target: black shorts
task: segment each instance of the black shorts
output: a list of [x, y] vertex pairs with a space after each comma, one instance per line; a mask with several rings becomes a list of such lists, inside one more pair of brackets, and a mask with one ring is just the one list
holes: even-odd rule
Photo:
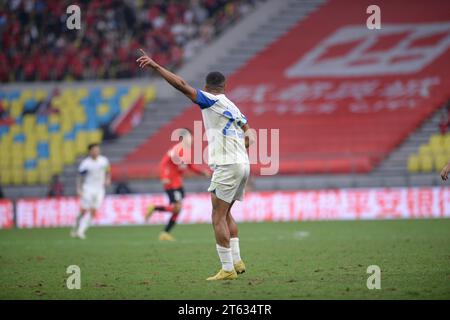
[[173, 189], [166, 189], [165, 191], [169, 199], [170, 204], [172, 204], [180, 201], [184, 198], [185, 194], [184, 189], [182, 186], [181, 188]]

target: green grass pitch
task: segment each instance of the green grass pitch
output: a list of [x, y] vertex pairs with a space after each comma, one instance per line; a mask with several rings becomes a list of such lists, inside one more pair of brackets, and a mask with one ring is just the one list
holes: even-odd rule
[[[17, 230], [0, 230], [0, 299], [450, 299], [450, 220], [440, 220], [362, 221], [267, 223], [240, 224], [241, 254], [247, 265], [247, 272], [234, 281], [220, 282], [206, 282], [205, 278], [218, 272], [219, 266], [211, 225], [183, 225], [175, 227], [173, 235], [178, 239], [173, 243], [162, 243], [156, 240], [162, 226], [105, 227], [93, 227], [87, 232], [88, 240], [70, 239], [68, 228]], [[81, 269], [81, 290], [69, 290], [66, 286], [66, 268], [70, 265], [78, 265]], [[369, 276], [366, 272], [369, 265], [378, 265], [381, 269], [381, 290], [369, 290], [365, 284]]]

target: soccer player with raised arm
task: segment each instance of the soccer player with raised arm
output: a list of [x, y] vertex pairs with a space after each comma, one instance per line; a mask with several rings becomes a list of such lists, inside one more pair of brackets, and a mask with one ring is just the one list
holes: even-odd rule
[[[85, 239], [85, 233], [97, 211], [103, 201], [105, 194], [105, 187], [111, 183], [110, 176], [110, 167], [108, 159], [100, 154], [101, 150], [99, 144], [92, 144], [88, 146], [88, 156], [79, 165], [77, 181], [77, 193], [80, 198], [80, 205], [81, 209], [71, 233], [72, 237], [77, 237], [81, 239]], [[83, 218], [87, 213], [87, 217]]]
[[219, 72], [212, 72], [207, 75], [204, 90], [195, 89], [178, 76], [161, 66], [153, 60], [141, 49], [142, 56], [136, 60], [141, 68], [150, 67], [176, 89], [181, 92], [200, 107], [208, 141], [208, 161], [213, 173], [210, 186], [207, 190], [211, 192], [212, 210], [212, 221], [216, 242], [216, 247], [222, 266], [218, 273], [206, 280], [232, 280], [237, 278], [237, 274], [245, 272], [246, 267], [240, 256], [238, 233], [237, 225], [230, 211], [235, 201], [243, 199], [244, 191], [250, 172], [249, 161], [246, 148], [250, 145], [250, 130], [247, 120], [234, 103], [225, 96], [225, 77]]

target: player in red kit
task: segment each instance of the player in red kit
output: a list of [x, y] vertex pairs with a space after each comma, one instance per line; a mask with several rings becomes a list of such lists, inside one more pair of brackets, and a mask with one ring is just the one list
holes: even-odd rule
[[172, 215], [169, 221], [160, 235], [158, 240], [165, 241], [173, 241], [175, 240], [170, 233], [175, 224], [182, 207], [182, 199], [184, 198], [185, 194], [183, 186], [183, 174], [188, 170], [201, 175], [210, 176], [210, 172], [192, 164], [190, 153], [192, 141], [192, 136], [189, 130], [185, 129], [181, 129], [181, 141], [168, 150], [160, 162], [160, 180], [169, 199], [169, 205], [158, 206], [152, 205], [147, 209], [146, 220], [150, 218], [154, 211], [170, 212]]

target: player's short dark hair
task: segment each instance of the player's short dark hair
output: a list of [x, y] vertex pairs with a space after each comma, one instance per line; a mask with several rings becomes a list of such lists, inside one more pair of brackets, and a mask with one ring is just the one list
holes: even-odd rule
[[192, 131], [190, 129], [183, 127], [179, 129], [180, 131], [180, 137], [179, 137], [181, 141], [185, 136], [189, 135], [192, 136]]
[[96, 147], [100, 145], [97, 143], [93, 143], [89, 144], [87, 148], [89, 150], [87, 151], [91, 151], [94, 147]]
[[216, 71], [212, 72], [210, 72], [206, 77], [206, 84], [208, 87], [215, 88], [219, 88], [223, 87], [226, 79], [224, 75], [220, 72]]

